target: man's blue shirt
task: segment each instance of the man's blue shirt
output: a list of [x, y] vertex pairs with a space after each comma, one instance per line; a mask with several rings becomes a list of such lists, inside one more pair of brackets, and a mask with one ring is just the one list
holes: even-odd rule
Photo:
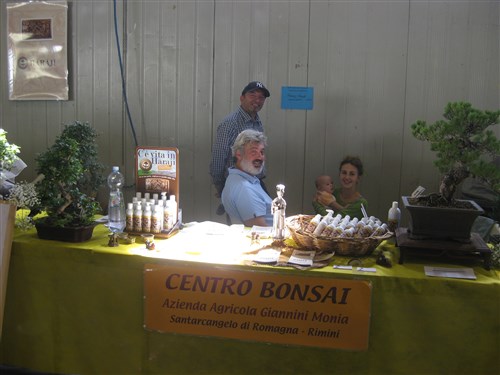
[[222, 202], [227, 213], [230, 217], [233, 224], [237, 224], [253, 218], [264, 216], [268, 226], [273, 226], [273, 216], [271, 212], [271, 207], [272, 201], [268, 194], [262, 189], [259, 178], [251, 175], [236, 168], [230, 168], [224, 189], [222, 193]]

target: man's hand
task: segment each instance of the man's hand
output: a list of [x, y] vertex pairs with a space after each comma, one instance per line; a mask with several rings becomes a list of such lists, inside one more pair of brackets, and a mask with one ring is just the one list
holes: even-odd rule
[[222, 194], [222, 192], [224, 188], [224, 184], [220, 184], [222, 185], [214, 185], [216, 192], [214, 195], [215, 195], [215, 197], [220, 199]]
[[260, 216], [260, 217], [253, 218], [243, 222], [246, 227], [259, 226], [267, 226], [267, 224], [264, 216]]

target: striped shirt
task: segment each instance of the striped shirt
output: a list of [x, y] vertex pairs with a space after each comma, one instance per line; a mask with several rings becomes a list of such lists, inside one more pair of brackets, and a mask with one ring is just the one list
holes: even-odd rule
[[[222, 120], [217, 129], [216, 139], [212, 149], [212, 157], [210, 165], [210, 173], [213, 183], [219, 194], [221, 194], [228, 174], [228, 168], [234, 166], [231, 148], [239, 133], [247, 129], [253, 129], [262, 132], [264, 131], [262, 123], [258, 115], [253, 119], [240, 105], [237, 109]], [[260, 174], [258, 177], [261, 178]]]

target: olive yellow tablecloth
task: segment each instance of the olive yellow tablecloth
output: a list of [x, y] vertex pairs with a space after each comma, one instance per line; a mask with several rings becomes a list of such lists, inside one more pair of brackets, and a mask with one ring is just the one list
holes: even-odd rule
[[[147, 263], [188, 262], [161, 259], [143, 250], [143, 243], [109, 248], [106, 228], [101, 225], [96, 228], [92, 241], [79, 244], [72, 244], [38, 239], [34, 231], [16, 232], [12, 248], [2, 340], [0, 346], [1, 363], [45, 372], [69, 374], [409, 374], [500, 374], [500, 280], [498, 270], [487, 271], [479, 265], [473, 267], [478, 280], [464, 280], [426, 277], [423, 267], [432, 263], [426, 259], [408, 259], [407, 263], [389, 268], [378, 267], [375, 274], [354, 274], [350, 271], [335, 270], [331, 267], [307, 271], [280, 268], [276, 272], [297, 273], [336, 278], [357, 278], [371, 281], [373, 287], [369, 350], [360, 352], [282, 345], [152, 332], [143, 329], [143, 266]], [[174, 251], [183, 238], [175, 236], [163, 243]], [[384, 249], [397, 253], [397, 249], [390, 243], [383, 243]], [[362, 265], [374, 266], [373, 259], [365, 258]], [[334, 257], [332, 263], [345, 263], [348, 259]], [[266, 272], [269, 268], [251, 267], [256, 272]], [[433, 263], [442, 266], [456, 267], [456, 264]], [[240, 265], [224, 265], [231, 268], [250, 267]]]

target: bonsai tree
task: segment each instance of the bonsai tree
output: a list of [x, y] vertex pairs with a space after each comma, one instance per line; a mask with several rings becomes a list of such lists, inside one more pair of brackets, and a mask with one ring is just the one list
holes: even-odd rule
[[500, 156], [500, 142], [489, 126], [499, 125], [500, 111], [483, 111], [473, 108], [470, 103], [458, 102], [446, 104], [444, 115], [445, 120], [439, 120], [432, 124], [428, 124], [424, 121], [420, 120], [411, 125], [412, 134], [419, 140], [430, 142], [431, 150], [436, 152], [437, 157], [434, 164], [443, 175], [439, 189], [439, 194], [435, 200], [439, 204], [449, 205], [452, 201], [455, 192], [460, 183], [469, 176], [479, 178], [491, 186], [497, 192], [500, 188], [500, 171], [494, 160]]
[[42, 220], [45, 224], [58, 227], [79, 227], [91, 225], [95, 215], [102, 209], [96, 200], [97, 190], [104, 180], [102, 173], [103, 167], [98, 161], [96, 139], [98, 134], [89, 124], [76, 121], [74, 123], [66, 125], [63, 131], [52, 146], [36, 158], [37, 166], [37, 172], [44, 177], [36, 186], [39, 198], [41, 202], [37, 209], [47, 212], [47, 216], [37, 220]]

